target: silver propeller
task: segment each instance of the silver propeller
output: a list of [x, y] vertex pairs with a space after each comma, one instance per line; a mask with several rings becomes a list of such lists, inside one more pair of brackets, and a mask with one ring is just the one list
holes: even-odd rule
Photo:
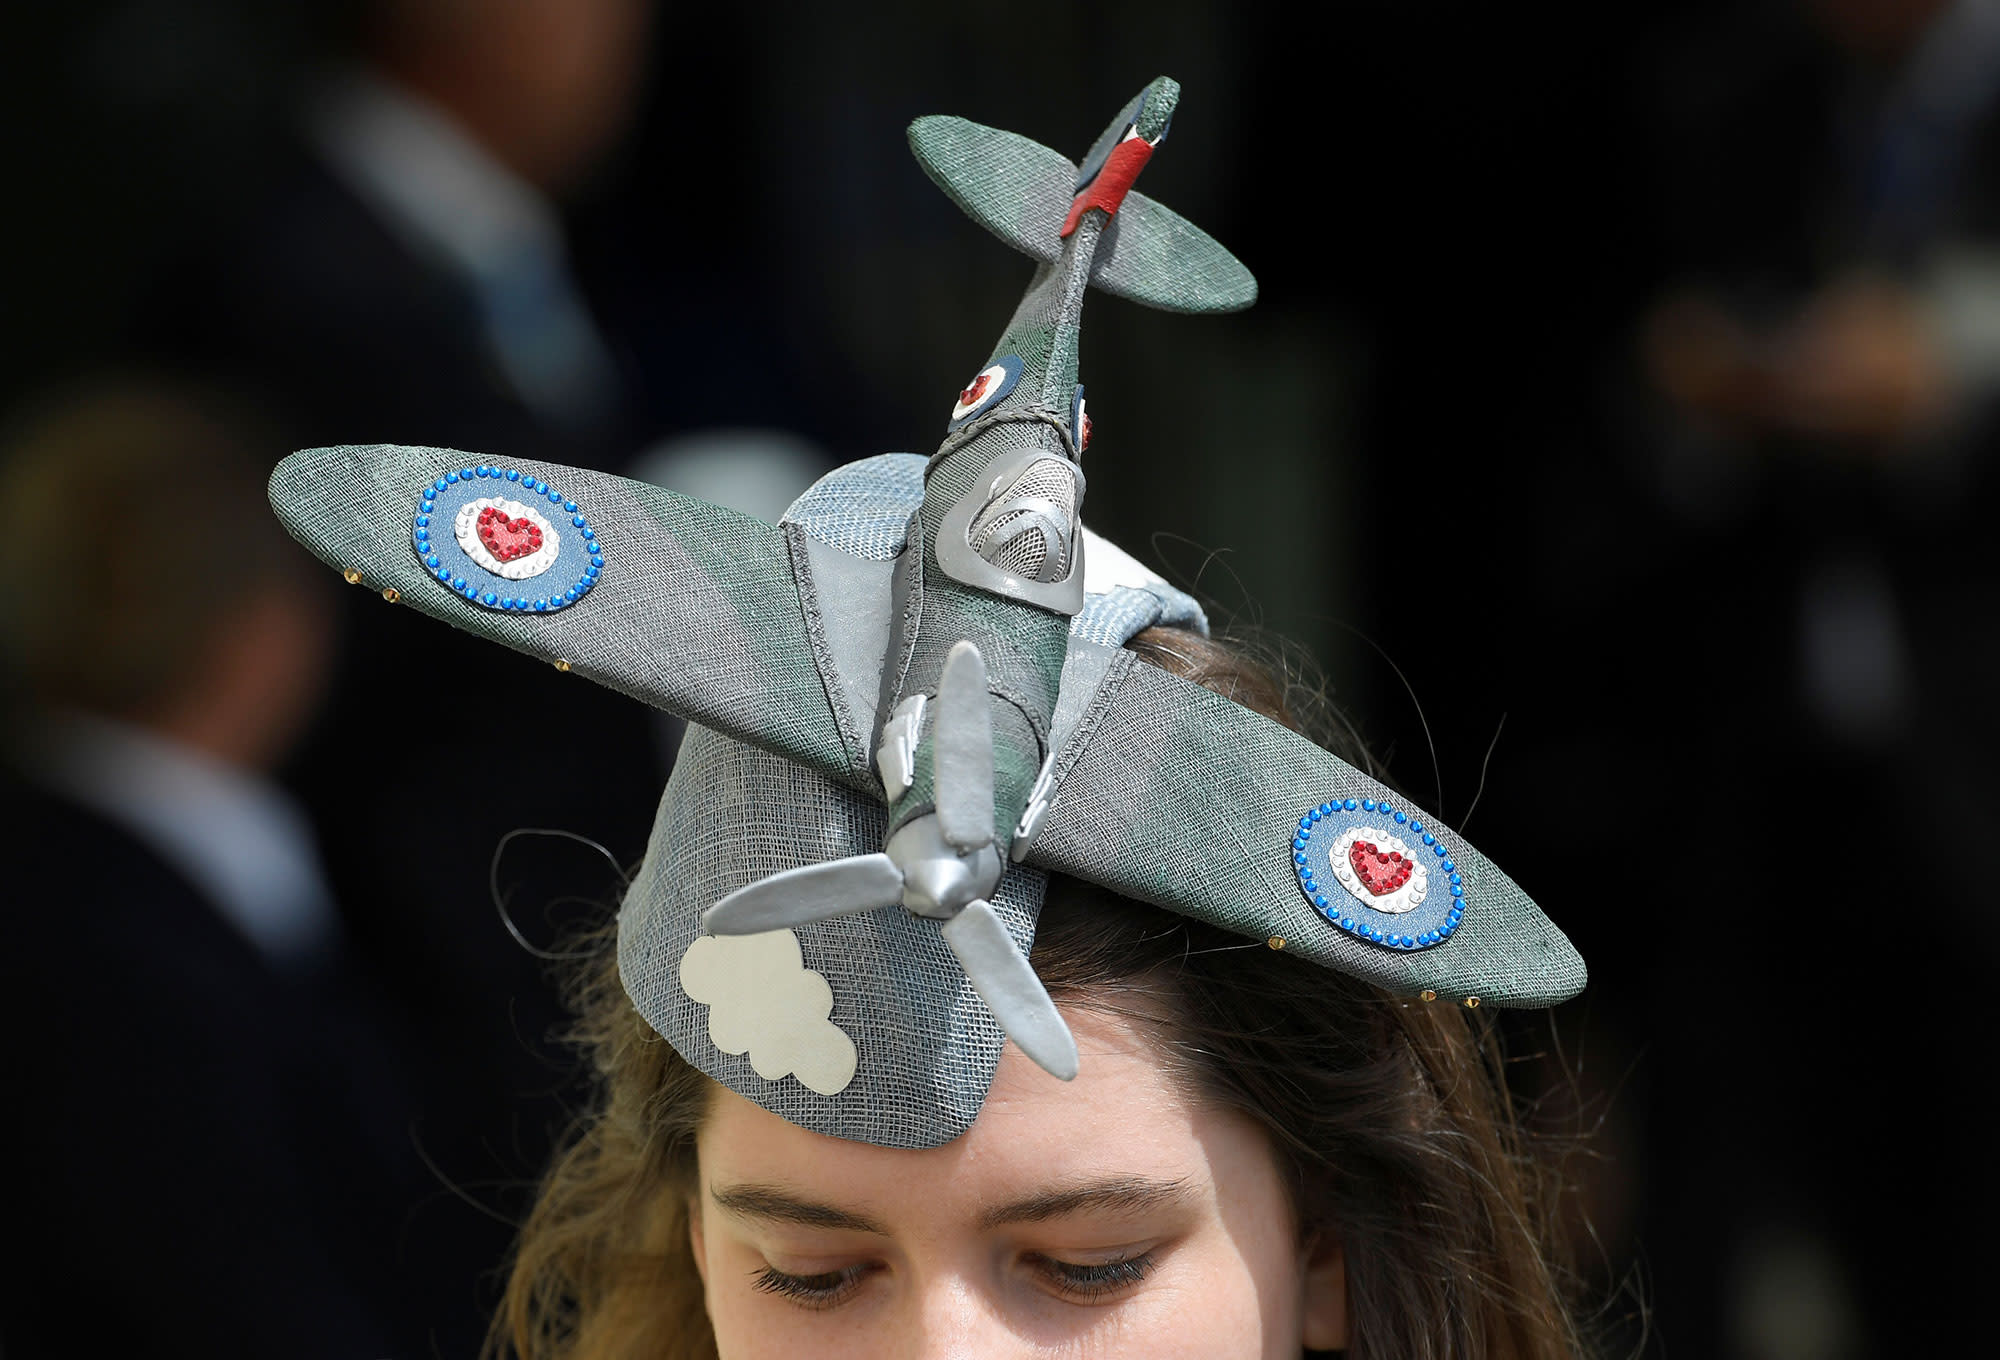
[[976, 898], [942, 926], [942, 935], [963, 966], [968, 977], [1007, 1034], [1027, 1056], [1052, 1075], [1064, 1081], [1075, 1079], [1078, 1069], [1078, 1054], [1074, 1039], [1035, 972], [989, 903]]
[[720, 899], [703, 914], [704, 932], [720, 935], [755, 934], [901, 903], [905, 874], [887, 854], [881, 852], [785, 870], [748, 885]]
[[891, 836], [884, 851], [783, 871], [733, 892], [710, 907], [702, 918], [705, 931], [719, 935], [753, 934], [899, 904], [911, 913], [940, 921], [942, 935], [1007, 1035], [1034, 1061], [1061, 1080], [1074, 1079], [1078, 1063], [1075, 1041], [1028, 961], [987, 900], [1005, 869], [995, 844], [994, 767], [990, 701], [983, 659], [975, 645], [962, 641], [950, 649], [940, 678], [933, 731], [934, 811], [908, 821]]
[[946, 841], [959, 851], [971, 851], [992, 843], [994, 836], [994, 765], [991, 708], [984, 661], [976, 645], [962, 640], [950, 648], [939, 681], [933, 742], [934, 798], [940, 829]]

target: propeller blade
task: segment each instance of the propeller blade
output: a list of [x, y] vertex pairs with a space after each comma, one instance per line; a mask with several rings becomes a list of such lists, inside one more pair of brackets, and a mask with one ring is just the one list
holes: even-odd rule
[[962, 853], [993, 843], [995, 824], [992, 720], [985, 665], [976, 645], [962, 640], [950, 649], [939, 682], [933, 739], [934, 797], [939, 826], [946, 841]]
[[984, 899], [975, 899], [942, 926], [943, 937], [963, 966], [976, 991], [984, 999], [1005, 1032], [1024, 1053], [1052, 1075], [1064, 1081], [1075, 1079], [1078, 1069], [1078, 1052], [1072, 1035], [1034, 971], [991, 906]]
[[725, 896], [703, 914], [704, 931], [713, 935], [748, 935], [901, 904], [904, 874], [885, 853], [874, 853], [800, 867], [776, 873]]

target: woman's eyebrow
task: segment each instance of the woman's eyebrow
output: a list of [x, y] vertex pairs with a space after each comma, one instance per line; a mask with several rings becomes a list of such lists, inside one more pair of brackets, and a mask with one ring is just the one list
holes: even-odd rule
[[801, 1198], [786, 1190], [774, 1186], [750, 1184], [724, 1187], [710, 1186], [710, 1196], [718, 1206], [736, 1216], [772, 1222], [886, 1235], [888, 1231], [873, 1220], [844, 1209]]
[[1184, 1179], [1162, 1180], [1127, 1175], [1041, 1192], [988, 1210], [981, 1215], [981, 1226], [988, 1229], [1009, 1224], [1039, 1222], [1082, 1212], [1139, 1213], [1182, 1205], [1195, 1197], [1195, 1189]]

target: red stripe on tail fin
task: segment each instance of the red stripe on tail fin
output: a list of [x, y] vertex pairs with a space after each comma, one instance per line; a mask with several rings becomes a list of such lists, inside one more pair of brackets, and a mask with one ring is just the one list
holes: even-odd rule
[[1117, 212], [1140, 172], [1153, 152], [1154, 146], [1141, 137], [1133, 136], [1121, 142], [1112, 150], [1099, 173], [1074, 199], [1067, 214], [1059, 236], [1066, 238], [1073, 232], [1083, 212], [1093, 207], [1103, 209], [1109, 217]]

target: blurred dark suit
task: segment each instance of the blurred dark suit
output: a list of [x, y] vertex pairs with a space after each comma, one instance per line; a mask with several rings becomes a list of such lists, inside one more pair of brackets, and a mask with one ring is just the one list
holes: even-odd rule
[[[256, 209], [192, 249], [153, 293], [140, 327], [142, 347], [184, 363], [219, 368], [269, 394], [302, 442], [427, 444], [596, 465], [628, 456], [637, 437], [625, 378], [583, 314], [552, 208], [422, 104], [377, 82], [358, 79], [319, 102], [314, 117], [281, 154]], [[542, 345], [563, 372], [538, 386], [527, 361], [537, 329], [565, 332]], [[424, 155], [401, 153], [428, 135]]]
[[[0, 813], [14, 846], [5, 950], [0, 950], [0, 1011], [9, 1038], [9, 1114], [0, 1120], [0, 1155], [11, 1170], [7, 1269], [0, 1271], [0, 1343], [11, 1360], [96, 1354], [335, 1357], [421, 1354], [434, 1322], [407, 1305], [423, 1294], [429, 1266], [402, 1249], [405, 1224], [429, 1188], [408, 1144], [401, 1063], [380, 1016], [351, 990], [337, 954], [295, 971], [279, 967], [222, 916], [189, 879], [123, 827], [61, 796], [11, 781], [0, 793]], [[436, 1334], [467, 1347], [478, 1337], [472, 1308]]]
[[[547, 1158], [571, 1065], [546, 1040], [563, 1015], [542, 963], [522, 951], [502, 928], [487, 888], [490, 857], [507, 831], [535, 826], [571, 829], [602, 841], [628, 863], [641, 855], [665, 769], [645, 709], [620, 696], [393, 606], [368, 587], [344, 592], [344, 645], [326, 708], [284, 773], [320, 828], [355, 950], [427, 1029], [438, 1064], [429, 1075], [420, 1136], [442, 1175], [506, 1217], [517, 1217]], [[576, 339], [577, 291], [543, 259], [521, 278], [486, 277], [362, 189], [317, 137], [301, 138], [257, 211], [196, 252], [153, 297], [143, 348], [262, 395], [286, 434], [271, 463], [298, 446], [382, 442], [461, 448], [495, 460], [528, 457], [617, 469], [637, 448], [630, 387], [594, 333]], [[533, 852], [512, 861], [526, 931], [549, 943], [555, 937], [536, 905], [592, 888], [563, 866], [541, 868]], [[469, 1258], [497, 1269], [511, 1241], [511, 1227], [461, 1204], [454, 1209], [484, 1242]], [[538, 342], [561, 364], [563, 349], [587, 351], [569, 392], [532, 389]], [[481, 779], [466, 752], [507, 749], [525, 772], [501, 785]], [[524, 185], [500, 190], [500, 214], [518, 197], [517, 215], [542, 216]], [[441, 167], [419, 166], [432, 180], [455, 173], [447, 137]], [[512, 350], [495, 336], [511, 325], [521, 334]]]

